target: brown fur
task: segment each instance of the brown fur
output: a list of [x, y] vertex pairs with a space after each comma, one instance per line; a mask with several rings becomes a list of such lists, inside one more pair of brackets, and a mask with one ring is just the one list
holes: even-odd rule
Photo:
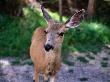
[[53, 51], [48, 52], [50, 53], [45, 54], [44, 46], [46, 39], [46, 34], [44, 32], [44, 28], [37, 28], [34, 33], [32, 38], [32, 42], [30, 48], [30, 55], [32, 60], [34, 64], [35, 70], [35, 77], [34, 77], [36, 82], [39, 82], [38, 79], [39, 81], [38, 77], [39, 79], [39, 74], [41, 71], [44, 75], [45, 76], [44, 79], [47, 79], [48, 76], [46, 75], [55, 76], [58, 71], [60, 68], [61, 64], [61, 60], [60, 55], [61, 57], [60, 53], [61, 55], [61, 47], [59, 48], [57, 48]]
[[[46, 29], [42, 28], [37, 28], [34, 33], [33, 35], [31, 44], [30, 49], [30, 55], [32, 60], [34, 64], [35, 70], [35, 74], [34, 79], [35, 77], [35, 82], [39, 82], [39, 74], [41, 71], [44, 75], [44, 81], [47, 81], [48, 79], [49, 74], [50, 76], [50, 80], [51, 82], [55, 82], [55, 76], [60, 68], [61, 64], [61, 48], [63, 40], [63, 35], [69, 28], [73, 26], [73, 28], [78, 26], [79, 24], [79, 22], [83, 16], [85, 11], [84, 10], [84, 9], [81, 10], [75, 13], [73, 17], [72, 15], [72, 18], [64, 24], [58, 23], [57, 24], [54, 20], [50, 19], [50, 17], [46, 11], [45, 10], [43, 6], [41, 6], [41, 9], [43, 13], [45, 19], [47, 20], [48, 26]], [[52, 46], [52, 47], [51, 51], [48, 47], [45, 46], [45, 49], [44, 46], [44, 45], [48, 45], [47, 44]], [[49, 50], [49, 51], [47, 50], [48, 48]], [[65, 28], [66, 27], [68, 28]]]

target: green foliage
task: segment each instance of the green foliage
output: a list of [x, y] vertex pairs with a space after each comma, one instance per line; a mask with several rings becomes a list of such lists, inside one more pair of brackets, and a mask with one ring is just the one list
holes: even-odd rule
[[[22, 18], [16, 17], [12, 17], [2, 13], [0, 13], [0, 55], [5, 56], [9, 55], [14, 56], [18, 56], [20, 55], [29, 53], [29, 48], [31, 39], [34, 29], [40, 26], [46, 26], [46, 22], [45, 21], [43, 17], [42, 19], [42, 16], [39, 11], [34, 11], [29, 8], [23, 8], [23, 10], [24, 16]], [[65, 37], [62, 49], [64, 56], [70, 51], [74, 51], [87, 52], [98, 52], [105, 44], [110, 43], [110, 31], [109, 27], [104, 24], [100, 22], [100, 23], [92, 21], [83, 21], [79, 28], [71, 29], [65, 34]], [[50, 13], [51, 16], [55, 17], [55, 18], [57, 21], [59, 17], [57, 13]], [[66, 17], [64, 17], [64, 20], [66, 20]]]
[[99, 51], [104, 45], [105, 44], [106, 44], [110, 43], [110, 31], [109, 27], [108, 27], [105, 25], [104, 24], [92, 21], [85, 21], [78, 27], [80, 28], [70, 29], [65, 35], [65, 37], [63, 45], [63, 49], [64, 51], [62, 52], [67, 52], [68, 50], [68, 49], [73, 51], [88, 52], [93, 52], [95, 53]]
[[35, 28], [37, 28], [39, 26], [45, 26], [45, 22], [43, 18], [40, 16], [39, 12], [35, 12], [32, 10], [28, 8], [24, 8], [23, 10], [24, 14], [24, 17], [22, 18], [9, 17], [9, 16], [2, 14], [0, 14], [0, 37], [1, 35], [0, 40], [0, 55], [7, 56], [11, 55], [12, 56], [19, 56], [22, 52], [22, 54], [29, 53], [29, 47], [31, 39], [31, 37]]

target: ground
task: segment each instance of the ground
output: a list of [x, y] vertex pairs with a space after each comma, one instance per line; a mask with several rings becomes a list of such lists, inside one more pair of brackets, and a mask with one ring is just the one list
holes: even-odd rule
[[[57, 82], [110, 82], [110, 63], [109, 59], [110, 57], [109, 53], [110, 49], [106, 50], [104, 49], [99, 53], [97, 53], [97, 55], [95, 59], [96, 60], [92, 60], [88, 63], [84, 63], [77, 61], [74, 63], [74, 66], [69, 66], [65, 64], [62, 63], [62, 66], [56, 78], [57, 78]], [[16, 60], [13, 58], [1, 58], [0, 61], [0, 82], [32, 82], [34, 72], [33, 69], [34, 71], [33, 65], [27, 63], [25, 63], [30, 61], [30, 59], [26, 60], [24, 60], [24, 62], [22, 64], [13, 64], [13, 62], [15, 63]], [[98, 64], [100, 63], [104, 56], [105, 59], [103, 60], [106, 61], [108, 60], [108, 65], [105, 67], [104, 67], [101, 65]], [[40, 75], [40, 82], [42, 82], [42, 75]], [[106, 59], [105, 57], [106, 55]]]

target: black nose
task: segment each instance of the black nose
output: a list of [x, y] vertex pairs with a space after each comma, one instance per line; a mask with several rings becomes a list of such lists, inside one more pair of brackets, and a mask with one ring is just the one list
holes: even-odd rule
[[53, 49], [53, 46], [49, 44], [45, 44], [47, 45], [44, 45], [45, 50], [48, 51], [51, 49]]

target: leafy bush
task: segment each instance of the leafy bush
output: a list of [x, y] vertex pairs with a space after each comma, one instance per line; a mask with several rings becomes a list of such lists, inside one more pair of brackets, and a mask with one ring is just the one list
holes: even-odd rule
[[[34, 30], [39, 26], [46, 26], [45, 20], [42, 17], [39, 11], [34, 11], [29, 8], [24, 8], [23, 10], [24, 16], [22, 18], [16, 17], [11, 17], [5, 14], [1, 13], [0, 14], [0, 55], [5, 56], [9, 55], [14, 56], [18, 56], [22, 54], [26, 54], [29, 53], [29, 48], [32, 35]], [[79, 28], [71, 29], [65, 34], [65, 37], [62, 49], [63, 49], [62, 51], [64, 55], [70, 51], [77, 51], [90, 52], [88, 51], [94, 52], [98, 52], [104, 44], [110, 43], [110, 34], [109, 36], [110, 30], [105, 24], [92, 21], [83, 21]], [[50, 13], [53, 17], [53, 18], [55, 17], [57, 21], [59, 17], [57, 13]], [[65, 20], [66, 20], [65, 16], [64, 19]]]
[[96, 53], [94, 52], [98, 52], [104, 45], [105, 44], [106, 44], [110, 43], [110, 31], [109, 27], [108, 27], [105, 25], [104, 24], [92, 21], [86, 21], [82, 22], [82, 23], [79, 28], [71, 29], [65, 34], [65, 37], [63, 45], [64, 45], [63, 48], [64, 52], [67, 52], [69, 50], [75, 51], [88, 52], [90, 51]]
[[31, 39], [32, 33], [33, 35], [33, 30], [39, 26], [45, 26], [45, 22], [43, 18], [40, 16], [39, 12], [35, 12], [32, 10], [28, 8], [24, 8], [23, 10], [24, 14], [24, 17], [22, 18], [12, 17], [2, 14], [0, 14], [0, 37], [1, 35], [0, 40], [0, 55], [6, 56], [8, 55], [15, 56], [13, 55], [18, 56], [22, 53], [23, 54], [30, 52], [29, 51], [29, 47]]

